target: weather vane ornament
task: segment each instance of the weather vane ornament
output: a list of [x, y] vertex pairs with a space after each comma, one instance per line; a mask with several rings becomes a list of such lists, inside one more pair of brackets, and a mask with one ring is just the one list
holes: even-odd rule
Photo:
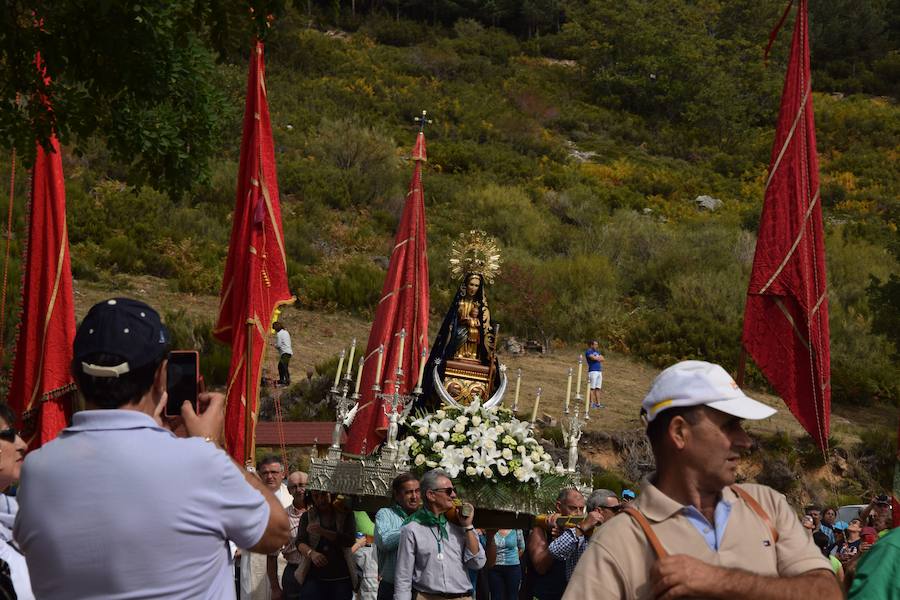
[[460, 278], [469, 273], [479, 273], [487, 283], [493, 283], [496, 276], [500, 271], [501, 260], [499, 247], [495, 239], [489, 236], [485, 232], [478, 230], [472, 230], [466, 233], [461, 234], [451, 247], [449, 263], [451, 274], [456, 278]]

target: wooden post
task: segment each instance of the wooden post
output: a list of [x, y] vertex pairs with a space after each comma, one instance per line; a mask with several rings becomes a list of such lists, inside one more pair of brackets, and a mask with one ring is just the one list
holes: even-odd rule
[[247, 356], [245, 364], [245, 382], [246, 386], [245, 391], [245, 416], [244, 449], [244, 459], [245, 465], [253, 466], [255, 462], [253, 439], [253, 377], [251, 372], [253, 363], [252, 357], [253, 345], [252, 340], [253, 322], [249, 319], [246, 324], [246, 340]]

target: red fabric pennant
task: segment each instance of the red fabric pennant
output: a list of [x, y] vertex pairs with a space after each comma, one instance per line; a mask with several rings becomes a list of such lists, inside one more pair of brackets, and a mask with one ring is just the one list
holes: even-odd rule
[[[410, 393], [416, 385], [423, 351], [427, 360], [428, 324], [430, 306], [424, 197], [421, 175], [422, 165], [427, 159], [424, 133], [419, 132], [412, 154], [415, 165], [404, 209], [395, 239], [386, 276], [367, 345], [360, 389], [359, 409], [350, 429], [345, 450], [352, 453], [372, 453], [382, 441], [387, 424], [387, 418], [381, 403], [376, 400], [372, 388], [376, 381], [379, 346], [383, 345], [384, 349], [381, 385], [384, 391], [393, 392], [395, 388], [394, 375], [399, 364], [405, 376], [399, 389], [401, 394]], [[398, 356], [399, 334], [404, 328], [407, 334], [403, 356]]]
[[824, 242], [813, 107], [810, 79], [807, 0], [800, 0], [773, 148], [745, 312], [742, 341], [749, 354], [803, 427], [808, 431], [823, 451], [827, 450], [831, 399], [829, 334]]
[[[288, 283], [273, 140], [266, 94], [263, 43], [257, 40], [250, 62], [236, 202], [229, 250], [220, 297], [220, 312], [214, 336], [233, 347], [227, 389], [225, 434], [227, 451], [239, 462], [244, 463], [251, 456], [245, 456], [245, 410], [251, 410], [254, 430], [258, 410], [259, 386], [266, 339], [276, 307], [293, 302]], [[247, 351], [248, 322], [252, 339], [250, 356]], [[246, 383], [248, 375], [252, 383], [249, 398]]]
[[[9, 405], [21, 418], [29, 447], [36, 448], [53, 439], [66, 426], [71, 415], [75, 386], [70, 367], [75, 330], [74, 302], [66, 219], [65, 191], [60, 146], [54, 134], [50, 140], [49, 151], [38, 144], [32, 179], [27, 248], [23, 263], [22, 308], [9, 395]], [[44, 69], [39, 54], [35, 62], [42, 73]], [[40, 99], [49, 105], [49, 98]]]

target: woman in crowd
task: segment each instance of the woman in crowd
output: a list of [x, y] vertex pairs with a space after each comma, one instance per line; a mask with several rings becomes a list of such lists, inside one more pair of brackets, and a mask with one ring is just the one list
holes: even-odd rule
[[520, 558], [525, 548], [524, 536], [522, 530], [502, 529], [500, 530], [487, 530], [485, 534], [487, 543], [485, 549], [487, 557], [488, 578], [491, 600], [514, 600], [518, 598], [522, 575]]
[[[12, 530], [18, 507], [16, 499], [3, 493], [0, 497], [0, 598], [17, 598], [21, 600], [29, 600], [34, 598], [30, 584], [26, 561], [12, 537]], [[0, 404], [0, 489], [5, 490], [18, 480], [26, 449], [26, 445], [13, 426], [17, 418], [7, 404]]]
[[296, 579], [302, 584], [301, 597], [305, 600], [351, 600], [354, 591], [357, 587], [357, 573], [351, 550], [355, 542], [356, 521], [352, 512], [335, 510], [330, 493], [312, 490], [312, 507], [301, 517], [297, 540], [297, 547], [303, 558], [296, 571]]

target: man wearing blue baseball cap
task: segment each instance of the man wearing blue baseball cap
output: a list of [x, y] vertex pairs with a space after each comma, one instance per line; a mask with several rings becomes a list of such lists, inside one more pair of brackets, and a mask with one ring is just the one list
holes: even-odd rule
[[658, 470], [641, 481], [641, 496], [622, 512], [626, 515], [609, 520], [594, 536], [576, 568], [563, 600], [590, 598], [654, 599], [717, 598], [732, 600], [786, 600], [813, 597], [819, 600], [839, 600], [842, 595], [828, 562], [806, 534], [784, 496], [765, 486], [735, 482], [740, 455], [751, 448], [751, 440], [740, 424], [743, 419], [764, 419], [776, 411], [744, 394], [722, 367], [701, 361], [684, 361], [664, 370], [655, 380], [641, 407]]
[[629, 489], [624, 489], [621, 494], [621, 498], [623, 503], [630, 503], [636, 499], [636, 493]]
[[23, 468], [14, 536], [26, 557], [36, 598], [49, 599], [90, 598], [160, 598], [207, 599], [234, 598], [233, 565], [228, 541], [261, 553], [277, 552], [290, 538], [287, 512], [256, 476], [243, 471], [218, 447], [224, 419], [224, 397], [220, 394], [200, 394], [196, 413], [187, 401], [181, 408], [188, 439], [178, 438], [163, 425], [160, 415], [166, 403], [166, 361], [170, 337], [157, 312], [143, 302], [117, 297], [100, 303], [91, 308], [75, 335], [71, 368], [86, 405], [57, 439], [28, 455]]

